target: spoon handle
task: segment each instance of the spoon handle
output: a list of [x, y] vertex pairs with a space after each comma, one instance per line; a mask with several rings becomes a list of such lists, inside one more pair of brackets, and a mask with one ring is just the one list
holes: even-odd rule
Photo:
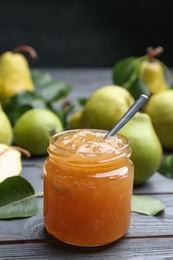
[[104, 139], [114, 135], [131, 119], [142, 106], [146, 101], [148, 98], [149, 97], [143, 94], [140, 95], [140, 96], [135, 102], [123, 116], [117, 123], [113, 128], [112, 130], [108, 132], [104, 138]]

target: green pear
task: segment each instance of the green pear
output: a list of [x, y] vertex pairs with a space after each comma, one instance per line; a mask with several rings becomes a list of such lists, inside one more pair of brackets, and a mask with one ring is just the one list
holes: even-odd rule
[[[19, 92], [23, 90], [27, 90], [32, 92], [34, 91], [34, 87], [31, 76], [30, 69], [28, 62], [24, 55], [20, 53], [16, 53], [16, 51], [5, 51], [0, 57], [0, 101], [3, 107], [10, 98], [15, 95]], [[31, 52], [31, 47], [30, 47], [25, 46], [25, 51]], [[18, 47], [16, 50], [19, 51], [23, 49]]]
[[31, 109], [22, 114], [18, 119], [15, 124], [13, 128], [14, 139], [14, 143], [18, 146], [28, 151], [34, 156], [44, 155], [47, 154], [47, 148], [49, 144], [50, 137], [58, 132], [62, 131], [64, 129], [62, 123], [60, 119], [54, 112], [49, 109], [37, 108], [33, 109]]
[[163, 50], [163, 48], [161, 47], [157, 47], [156, 49], [150, 48], [147, 49], [147, 52], [146, 59], [141, 63], [139, 71], [139, 78], [143, 80], [145, 83], [150, 93], [155, 94], [169, 89], [169, 87], [165, 78], [164, 69], [165, 68], [161, 62], [157, 59], [155, 57], [160, 54]]
[[127, 123], [123, 127], [119, 132], [128, 138], [132, 149], [132, 154], [131, 159], [134, 164], [135, 171], [134, 172], [134, 185], [144, 184], [158, 169], [161, 163], [162, 159], [163, 152], [162, 151], [162, 147], [160, 142], [153, 127], [151, 119], [146, 113], [137, 112], [131, 120]]
[[153, 62], [145, 60], [142, 64], [141, 63], [139, 74], [139, 78], [141, 78], [145, 83], [147, 87], [150, 92], [151, 93], [155, 94], [169, 89], [169, 87], [166, 81], [164, 76], [164, 72], [163, 67], [159, 61], [153, 61]]
[[79, 126], [82, 114], [82, 110], [78, 110], [80, 111], [76, 111], [75, 114], [74, 112], [69, 121], [69, 125], [70, 129], [74, 129], [79, 128], [80, 124]]
[[3, 110], [1, 106], [1, 103], [0, 105], [0, 143], [7, 144], [5, 145], [10, 145], [12, 143], [13, 133], [12, 126], [10, 122], [10, 121], [7, 116]]
[[85, 104], [80, 119], [79, 126], [82, 128], [94, 128], [101, 129], [110, 130], [121, 117], [126, 113], [130, 106], [134, 103], [134, 99], [128, 90], [125, 89], [120, 86], [115, 85], [112, 85], [108, 86], [104, 86], [95, 91], [89, 98]]
[[154, 127], [157, 134], [163, 147], [164, 148], [168, 149], [173, 150], [173, 89], [168, 90], [151, 96], [148, 101], [145, 108], [145, 112], [150, 116]]

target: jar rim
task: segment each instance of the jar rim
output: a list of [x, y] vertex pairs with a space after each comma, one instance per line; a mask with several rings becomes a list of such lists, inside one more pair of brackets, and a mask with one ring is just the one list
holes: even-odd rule
[[[71, 132], [83, 131], [88, 130], [94, 131], [105, 132], [105, 136], [108, 132], [107, 130], [97, 129], [87, 128], [83, 128], [81, 129], [75, 129], [65, 130], [57, 133], [53, 135], [50, 139], [49, 144], [55, 148], [55, 149], [59, 149], [60, 151], [64, 151], [73, 153], [77, 153], [75, 152], [77, 151], [69, 149], [58, 146], [55, 142], [59, 136], [62, 136]], [[115, 149], [116, 150], [111, 152], [115, 153], [119, 153], [125, 150], [129, 147], [129, 139], [125, 136], [121, 134], [117, 133], [118, 134], [114, 135], [120, 137], [124, 144], [122, 147]], [[79, 154], [91, 154], [91, 153], [91, 152], [82, 152], [80, 150]], [[99, 154], [103, 154], [103, 152], [92, 152], [93, 155], [94, 153], [95, 155]]]

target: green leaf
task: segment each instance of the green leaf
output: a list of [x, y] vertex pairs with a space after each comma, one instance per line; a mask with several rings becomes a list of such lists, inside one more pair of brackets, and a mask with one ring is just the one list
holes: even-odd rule
[[117, 85], [124, 86], [126, 85], [126, 83], [135, 77], [136, 79], [138, 71], [138, 70], [141, 63], [143, 59], [143, 57], [139, 58], [133, 57], [128, 57], [130, 58], [123, 59], [118, 62], [114, 65], [112, 79], [113, 77], [113, 83]]
[[51, 74], [46, 72], [42, 70], [36, 69], [31, 69], [31, 74], [32, 80], [35, 86], [39, 87], [43, 87], [48, 84], [53, 80]]
[[127, 88], [127, 89], [131, 94], [133, 96], [135, 100], [142, 94], [144, 94], [148, 96], [150, 93], [146, 85], [143, 80], [139, 79], [140, 78], [135, 78], [129, 85]]
[[6, 107], [8, 107], [12, 108], [12, 106], [16, 105], [15, 108], [20, 106], [23, 105], [25, 105], [29, 103], [34, 99], [38, 98], [40, 96], [35, 92], [25, 91], [21, 91], [19, 92], [15, 95], [16, 96], [11, 97], [7, 103], [8, 104], [4, 107], [7, 109]]
[[37, 87], [41, 87], [41, 89], [39, 89], [39, 93], [42, 98], [46, 103], [50, 103], [60, 99], [66, 97], [72, 89], [72, 86], [64, 82], [59, 81], [52, 78], [51, 74], [48, 73], [42, 70], [37, 69], [33, 69], [31, 72], [33, 82]]
[[128, 81], [135, 68], [133, 64], [136, 59], [136, 57], [130, 57], [121, 60], [116, 63], [115, 64], [113, 70], [113, 76], [112, 74], [113, 79], [113, 83], [118, 85], [122, 85]]
[[79, 104], [83, 107], [86, 103], [88, 100], [88, 98], [80, 98], [77, 100]]
[[165, 177], [172, 178], [173, 178], [173, 154], [169, 154], [171, 155], [167, 155], [163, 156], [161, 164], [158, 170], [158, 172], [165, 176]]
[[0, 219], [20, 218], [25, 217], [29, 217], [37, 214], [39, 210], [37, 198], [35, 197], [35, 193], [33, 188], [29, 182], [22, 177], [20, 176], [14, 176], [6, 179], [0, 184]]
[[40, 95], [46, 103], [50, 103], [60, 99], [66, 97], [72, 89], [72, 86], [63, 82], [55, 81], [56, 80], [52, 81], [48, 84], [40, 91]]
[[164, 210], [165, 207], [160, 201], [147, 196], [141, 195], [133, 195], [132, 198], [132, 206], [131, 210], [134, 212], [147, 215], [153, 216], [159, 213], [160, 211]]
[[4, 108], [5, 113], [7, 114], [12, 124], [13, 125], [18, 118], [25, 112], [30, 109], [35, 108], [47, 108], [47, 106], [44, 100], [35, 92], [23, 91], [21, 91], [11, 98], [10, 99], [7, 103]]

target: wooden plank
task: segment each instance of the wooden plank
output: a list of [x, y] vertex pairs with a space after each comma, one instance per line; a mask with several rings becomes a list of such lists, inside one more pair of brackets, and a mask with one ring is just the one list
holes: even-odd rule
[[21, 176], [23, 177], [30, 182], [33, 187], [35, 191], [35, 193], [39, 193], [43, 191], [43, 171], [42, 164], [37, 165], [39, 166], [23, 167], [22, 169]]
[[22, 159], [22, 163], [23, 167], [27, 167], [34, 166], [39, 167], [37, 166], [43, 165], [43, 164], [46, 159], [48, 155], [47, 153], [46, 155], [42, 156], [35, 157], [33, 156], [29, 158], [27, 158], [23, 157]]
[[129, 231], [127, 235], [127, 237], [142, 237], [149, 236], [147, 237], [158, 236], [173, 236], [173, 196], [171, 195], [153, 195], [149, 197], [151, 197], [159, 200], [165, 205], [165, 209], [156, 216], [149, 216], [136, 213], [132, 213], [131, 224], [130, 230]]
[[133, 260], [142, 260], [146, 259], [152, 260], [173, 259], [173, 237], [167, 237], [163, 238], [145, 238], [127, 239], [125, 238], [106, 246], [90, 248], [86, 247], [78, 247], [64, 244], [56, 240], [41, 241], [37, 241], [33, 244], [31, 240], [27, 243], [15, 244], [4, 244], [0, 245], [0, 260], [15, 259], [19, 260], [20, 259], [62, 259], [67, 260], [78, 259], [82, 259], [89, 260], [87, 259], [107, 260], [105, 259], [112, 260], [124, 259]]
[[173, 193], [173, 179], [168, 178], [164, 176], [157, 172], [145, 183], [141, 185], [137, 186], [134, 187], [134, 194], [146, 194], [163, 193]]
[[[149, 236], [147, 237], [158, 236], [156, 237], [163, 236], [173, 236], [173, 195], [155, 195], [151, 197], [161, 200], [160, 201], [165, 205], [165, 210], [156, 216], [148, 216], [136, 213], [132, 213], [131, 226], [129, 232], [124, 236], [130, 238], [135, 237], [144, 237]], [[44, 240], [50, 238], [44, 227], [43, 218], [43, 201], [40, 197], [39, 201], [39, 205], [40, 209], [38, 215], [28, 218], [24, 219], [8, 220], [0, 220], [0, 241], [5, 241], [24, 240], [24, 241], [33, 239], [34, 240], [38, 240], [42, 239]]]

